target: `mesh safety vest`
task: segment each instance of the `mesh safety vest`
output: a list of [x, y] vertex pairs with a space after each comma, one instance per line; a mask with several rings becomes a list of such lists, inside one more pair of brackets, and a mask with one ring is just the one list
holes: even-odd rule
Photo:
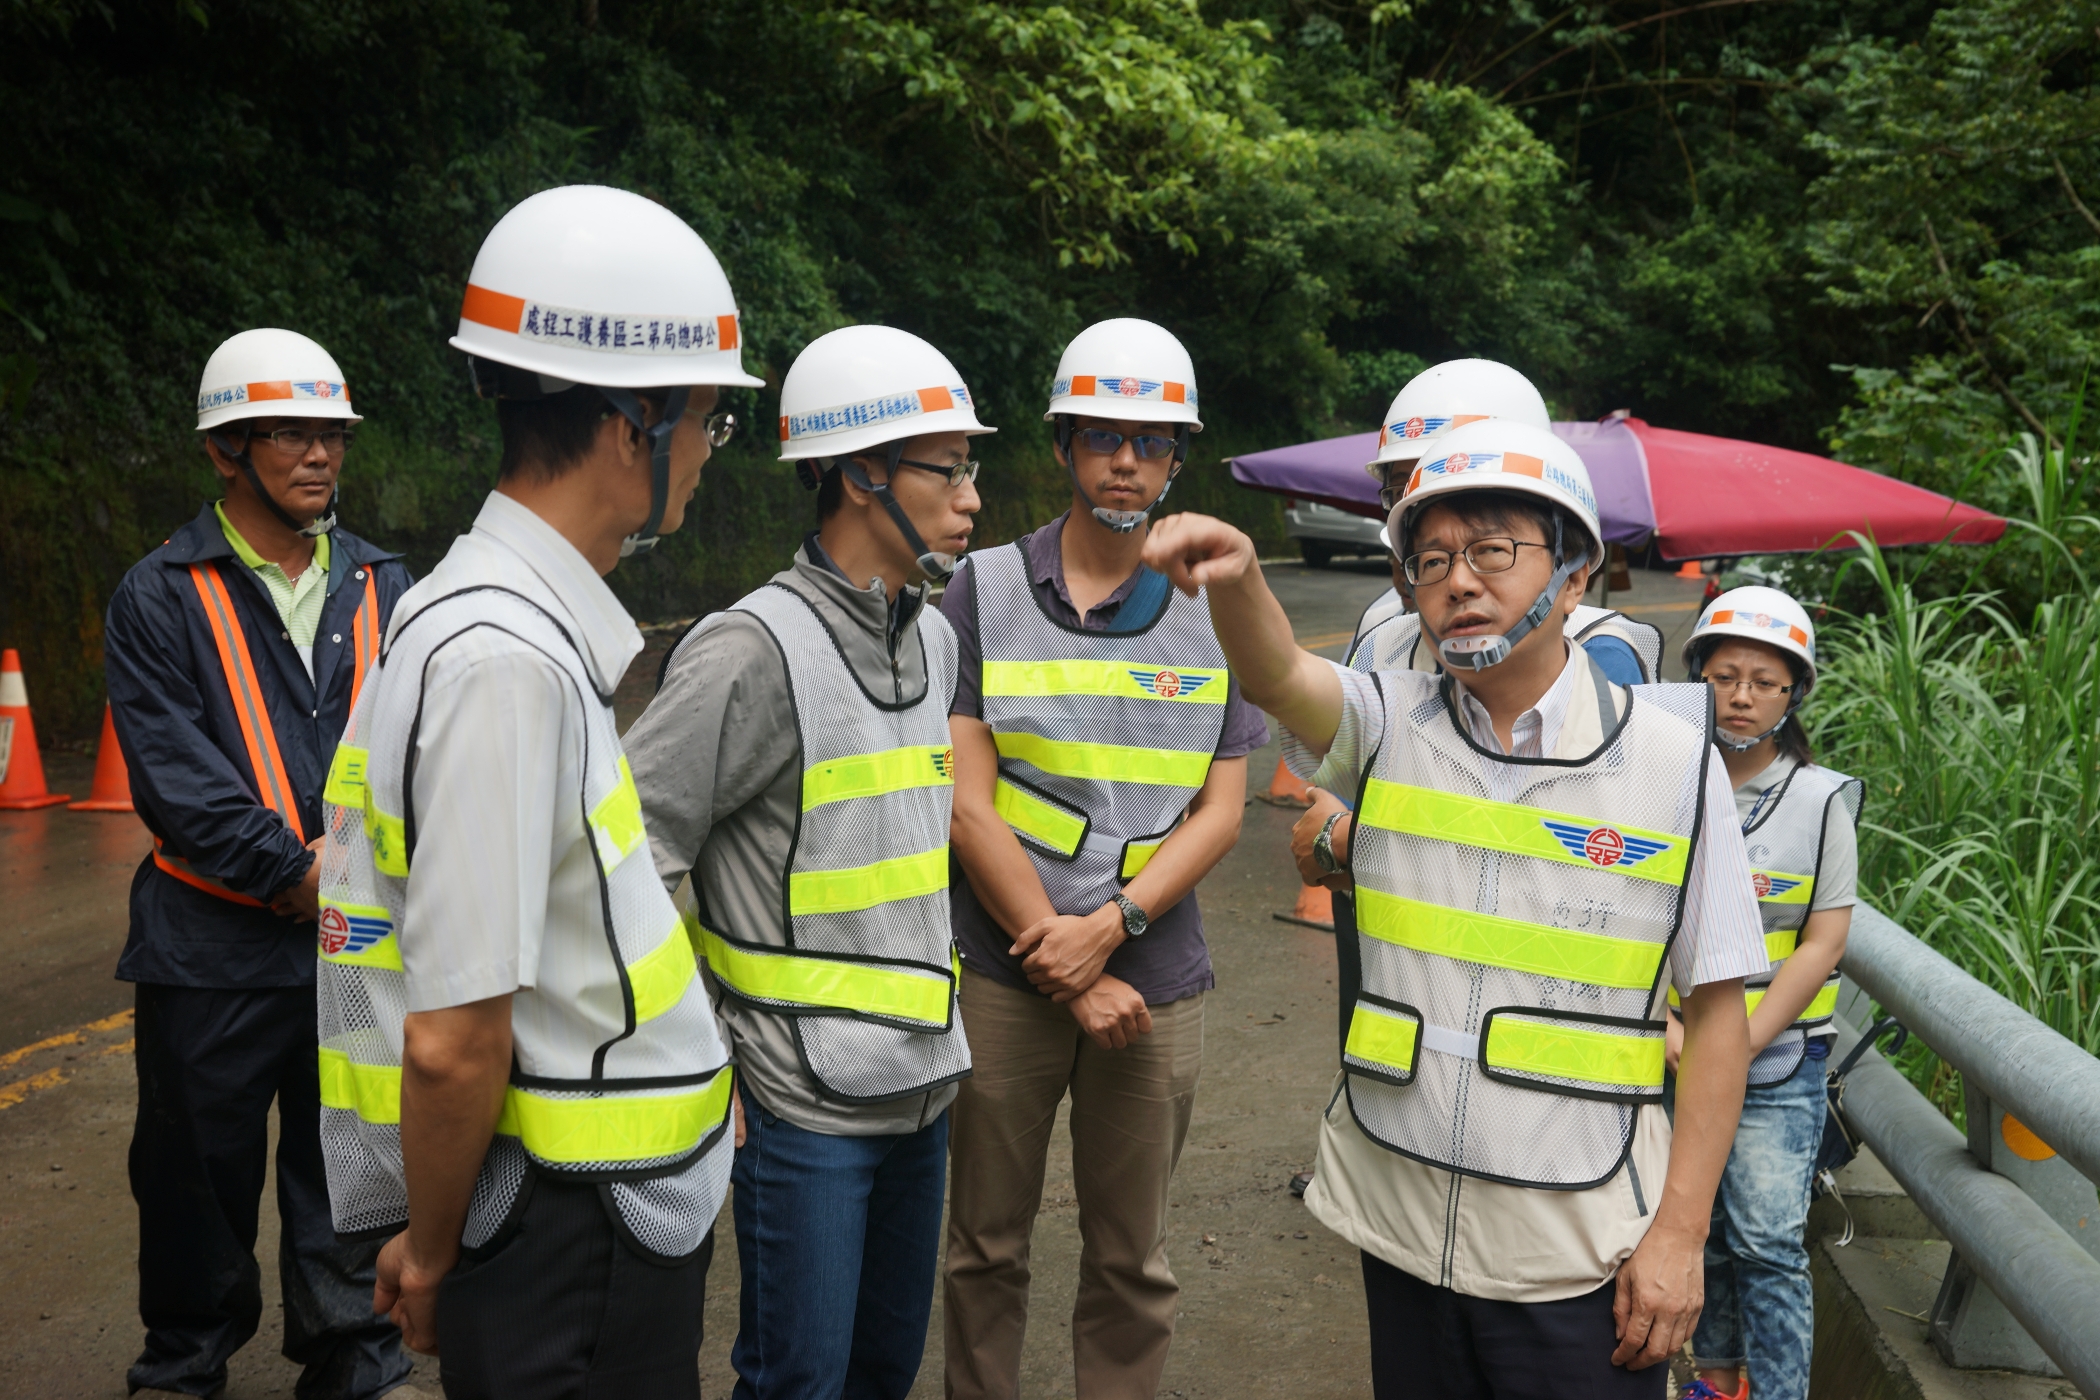
[[1343, 1052], [1351, 1110], [1366, 1135], [1394, 1151], [1455, 1172], [1528, 1187], [1582, 1190], [1610, 1178], [1630, 1147], [1636, 1107], [1660, 1101], [1665, 1073], [1661, 989], [1681, 911], [1707, 766], [1710, 699], [1706, 686], [1612, 687], [1601, 746], [1580, 760], [1528, 759], [1489, 753], [1471, 740], [1446, 694], [1451, 682], [1413, 672], [1377, 673], [1386, 708], [1386, 738], [1364, 771], [1352, 844], [1361, 981]]
[[585, 927], [548, 927], [546, 939], [582, 940], [585, 957], [542, 960], [539, 983], [513, 992], [513, 1069], [495, 1140], [477, 1186], [467, 1244], [479, 1243], [516, 1198], [526, 1166], [612, 1184], [621, 1218], [643, 1246], [673, 1257], [694, 1248], [721, 1204], [728, 1154], [713, 1150], [725, 1140], [732, 1081], [688, 936], [649, 859], [638, 794], [618, 737], [609, 696], [600, 694], [565, 627], [523, 595], [498, 587], [475, 587], [438, 598], [395, 630], [337, 749], [323, 796], [328, 832], [320, 884], [318, 984], [322, 1137], [336, 1230], [358, 1235], [396, 1229], [408, 1216], [399, 1137], [405, 987], [398, 929], [414, 855], [413, 758], [426, 674], [437, 651], [467, 633], [490, 628], [533, 648], [562, 670], [576, 692], [584, 780], [572, 800], [591, 845], [604, 918]]
[[[1420, 615], [1402, 612], [1397, 592], [1390, 590], [1366, 610], [1348, 656], [1347, 665], [1365, 674], [1382, 670], [1415, 670], [1433, 674], [1438, 668], [1433, 647], [1419, 645]], [[1613, 636], [1627, 643], [1635, 652], [1645, 680], [1651, 684], [1659, 678], [1663, 646], [1662, 633], [1652, 625], [1636, 621], [1617, 611], [1579, 604], [1563, 628], [1566, 640], [1578, 645], [1595, 636]]]
[[692, 916], [695, 939], [721, 991], [758, 1010], [791, 1018], [801, 1063], [824, 1095], [849, 1102], [876, 1102], [925, 1092], [969, 1074], [972, 1061], [956, 1009], [958, 967], [952, 938], [948, 886], [954, 762], [946, 708], [956, 677], [956, 641], [944, 617], [922, 608], [917, 627], [926, 659], [927, 689], [903, 704], [877, 698], [863, 687], [820, 615], [792, 589], [768, 583], [733, 608], [760, 620], [779, 648], [789, 677], [802, 766], [798, 828], [784, 875], [786, 942], [771, 930], [717, 929], [704, 907]]
[[[1747, 1009], [1754, 1013], [1786, 959], [1795, 951], [1811, 909], [1832, 804], [1842, 805], [1846, 821], [1856, 823], [1863, 795], [1863, 782], [1826, 767], [1797, 766], [1753, 814], [1743, 833], [1751, 855], [1753, 889], [1757, 895], [1770, 965], [1766, 973], [1746, 981]], [[1808, 1036], [1828, 1026], [1835, 1013], [1842, 974], [1834, 970], [1800, 1016], [1753, 1059], [1749, 1073], [1750, 1085], [1774, 1084], [1791, 1076], [1802, 1062]]]
[[999, 754], [996, 808], [1023, 842], [1054, 908], [1068, 915], [1094, 912], [1143, 869], [1202, 787], [1223, 732], [1229, 684], [1226, 660], [1212, 628], [1206, 601], [1169, 590], [1157, 616], [1126, 632], [1091, 632], [1051, 620], [1040, 608], [1018, 543], [970, 555], [982, 657], [982, 718], [993, 731]]

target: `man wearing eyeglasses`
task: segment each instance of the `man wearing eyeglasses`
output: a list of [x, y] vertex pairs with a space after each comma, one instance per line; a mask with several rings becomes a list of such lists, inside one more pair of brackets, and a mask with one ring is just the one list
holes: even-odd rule
[[956, 640], [928, 595], [967, 548], [978, 503], [970, 437], [988, 433], [956, 368], [930, 343], [895, 328], [857, 325], [818, 338], [799, 355], [781, 387], [781, 457], [816, 494], [818, 523], [788, 567], [729, 609], [701, 620], [672, 651], [656, 698], [626, 738], [659, 876], [672, 889], [691, 876], [690, 927], [738, 1066], [743, 1133], [731, 1180], [743, 1290], [733, 1358], [739, 1400], [906, 1396], [924, 1353], [943, 1203], [950, 1106], [972, 1060], [956, 1005], [948, 888], [953, 763], [948, 713], [956, 682]]
[[962, 1002], [977, 1067], [956, 1103], [944, 1304], [947, 1393], [954, 1398], [1016, 1395], [1030, 1284], [1030, 1242], [1057, 1105], [1068, 1093], [1083, 1250], [1071, 1329], [1079, 1397], [1155, 1394], [1174, 1332], [1179, 1289], [1165, 1250], [1168, 1187], [1186, 1134], [1201, 1062], [1204, 994], [1214, 982], [1194, 889], [1239, 837], [1247, 754], [1268, 740], [1263, 717], [1239, 695], [1202, 603], [1180, 598], [1140, 562], [1149, 515], [1167, 495], [1201, 421], [1191, 360], [1175, 336], [1148, 321], [1118, 318], [1086, 329], [1064, 351], [1046, 415], [1073, 488], [1071, 510], [1017, 542], [974, 555], [941, 602], [959, 637], [961, 668], [952, 722], [956, 747], [955, 848], [965, 879], [953, 885], [956, 934], [964, 961]]
[[[1374, 1396], [1471, 1400], [1650, 1396], [1699, 1316], [1711, 1206], [1736, 1130], [1750, 1052], [1742, 980], [1769, 967], [1747, 855], [1712, 736], [1712, 694], [1705, 685], [1617, 685], [1563, 627], [1605, 550], [1586, 467], [1565, 441], [1532, 425], [1491, 418], [1454, 429], [1414, 466], [1387, 523], [1443, 675], [1396, 668], [1365, 674], [1302, 651], [1242, 532], [1204, 516], [1180, 515], [1152, 537], [1145, 557], [1192, 594], [1204, 588], [1237, 677], [1283, 726], [1293, 771], [1354, 793], [1356, 820], [1324, 862], [1353, 876], [1358, 900], [1353, 959], [1343, 956], [1341, 1074], [1322, 1120], [1308, 1208], [1362, 1252]], [[1674, 1127], [1664, 1113], [1666, 1003], [1673, 991], [1685, 1013]]]
[[357, 421], [341, 371], [323, 347], [291, 330], [253, 329], [225, 341], [208, 361], [199, 390], [197, 423], [224, 494], [127, 574], [108, 608], [105, 654], [110, 702], [136, 808], [155, 839], [132, 884], [130, 933], [116, 975], [135, 984], [139, 1107], [129, 1170], [140, 1219], [140, 1308], [147, 1341], [127, 1380], [137, 1394], [211, 1394], [224, 1385], [228, 1358], [254, 1335], [263, 1311], [261, 1273], [253, 1256], [271, 1101], [279, 1108], [280, 1275], [286, 1356], [305, 1366], [302, 1395], [363, 1398], [401, 1388], [410, 1368], [394, 1326], [371, 1310], [376, 1245], [339, 1244], [332, 1228], [320, 1139], [314, 986], [322, 791], [333, 753], [397, 600], [413, 580], [398, 558], [336, 526], [337, 484]]

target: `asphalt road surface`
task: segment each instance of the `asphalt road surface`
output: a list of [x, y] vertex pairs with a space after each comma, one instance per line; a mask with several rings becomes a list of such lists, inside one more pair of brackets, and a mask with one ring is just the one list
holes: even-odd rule
[[[1291, 908], [1299, 887], [1284, 847], [1295, 812], [1251, 803], [1240, 844], [1200, 888], [1218, 981], [1206, 1007], [1206, 1061], [1188, 1142], [1173, 1191], [1169, 1256], [1183, 1287], [1181, 1321], [1161, 1393], [1185, 1397], [1342, 1397], [1367, 1393], [1368, 1355], [1357, 1254], [1316, 1223], [1287, 1189], [1292, 1174], [1310, 1167], [1315, 1121], [1331, 1090], [1335, 1061], [1334, 951], [1331, 935], [1273, 919]], [[138, 1350], [135, 1212], [124, 1173], [135, 1099], [128, 988], [111, 977], [125, 936], [128, 882], [150, 844], [137, 819], [55, 809], [0, 818], [0, 1243], [0, 1396], [122, 1398], [125, 1369]], [[1067, 1138], [1056, 1135], [1034, 1247], [1035, 1287], [1022, 1390], [1028, 1397], [1071, 1395], [1069, 1328], [1079, 1245]], [[1384, 564], [1341, 562], [1319, 571], [1294, 562], [1269, 565], [1269, 576], [1304, 643], [1337, 658], [1363, 607], [1388, 584]], [[291, 1397], [298, 1371], [278, 1354], [283, 1329], [270, 1278], [277, 1245], [273, 1191], [266, 1191], [259, 1248], [269, 1301], [260, 1334], [233, 1360], [228, 1400]], [[727, 1395], [737, 1306], [735, 1242], [725, 1208], [710, 1285], [701, 1369], [705, 1395]], [[1632, 595], [1612, 600], [1664, 628], [1672, 655], [1695, 615], [1700, 584], [1641, 574]], [[646, 703], [669, 631], [657, 631], [620, 695], [623, 725]], [[46, 759], [52, 785], [85, 795], [91, 762], [57, 754]], [[941, 1393], [939, 1299], [915, 1396]], [[1277, 762], [1274, 744], [1250, 758], [1250, 790], [1263, 791]], [[436, 1362], [424, 1361], [415, 1379], [433, 1383]]]

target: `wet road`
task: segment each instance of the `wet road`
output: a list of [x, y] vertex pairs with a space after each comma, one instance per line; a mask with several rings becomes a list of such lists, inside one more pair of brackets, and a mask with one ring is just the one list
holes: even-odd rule
[[[135, 1090], [130, 1057], [130, 988], [113, 980], [131, 875], [151, 843], [135, 817], [66, 812], [0, 813], [0, 1062], [0, 1397], [123, 1397], [123, 1370], [136, 1351], [136, 1222], [124, 1171]], [[1298, 889], [1283, 846], [1294, 813], [1253, 803], [1240, 844], [1201, 889], [1218, 982], [1206, 1008], [1206, 1064], [1188, 1145], [1174, 1186], [1170, 1256], [1183, 1285], [1182, 1320], [1161, 1392], [1172, 1395], [1335, 1397], [1364, 1394], [1368, 1363], [1357, 1258], [1287, 1194], [1289, 1175], [1309, 1166], [1314, 1125], [1332, 1084], [1334, 951], [1330, 935], [1273, 921]], [[1035, 1248], [1035, 1302], [1022, 1390], [1030, 1397], [1071, 1394], [1069, 1324], [1079, 1248], [1067, 1142], [1055, 1138]], [[1337, 658], [1362, 609], [1388, 582], [1382, 565], [1342, 562], [1320, 571], [1292, 562], [1267, 567], [1302, 641]], [[725, 1217], [712, 1273], [701, 1364], [705, 1394], [726, 1395], [737, 1300], [734, 1240]], [[297, 1370], [277, 1355], [283, 1326], [269, 1282], [262, 1332], [234, 1359], [229, 1400], [290, 1397]], [[1631, 609], [1665, 629], [1671, 655], [1694, 618], [1700, 585], [1655, 575], [1638, 578]], [[619, 697], [623, 725], [646, 703], [669, 631], [656, 631]], [[46, 758], [53, 786], [86, 792], [90, 761], [62, 755]], [[916, 1396], [941, 1393], [938, 1303]], [[277, 1235], [267, 1191], [258, 1254], [271, 1276]], [[1275, 745], [1250, 758], [1250, 788], [1261, 790], [1275, 764]]]

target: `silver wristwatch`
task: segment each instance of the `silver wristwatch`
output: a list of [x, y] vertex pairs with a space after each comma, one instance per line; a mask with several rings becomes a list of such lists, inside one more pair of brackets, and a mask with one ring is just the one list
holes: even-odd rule
[[1149, 927], [1149, 918], [1144, 909], [1126, 895], [1119, 891], [1112, 896], [1121, 913], [1123, 926], [1126, 937], [1134, 939], [1143, 936]]
[[1338, 873], [1340, 866], [1332, 845], [1332, 832], [1337, 823], [1349, 814], [1346, 810], [1336, 812], [1330, 815], [1312, 846], [1313, 857], [1320, 870], [1327, 874]]

